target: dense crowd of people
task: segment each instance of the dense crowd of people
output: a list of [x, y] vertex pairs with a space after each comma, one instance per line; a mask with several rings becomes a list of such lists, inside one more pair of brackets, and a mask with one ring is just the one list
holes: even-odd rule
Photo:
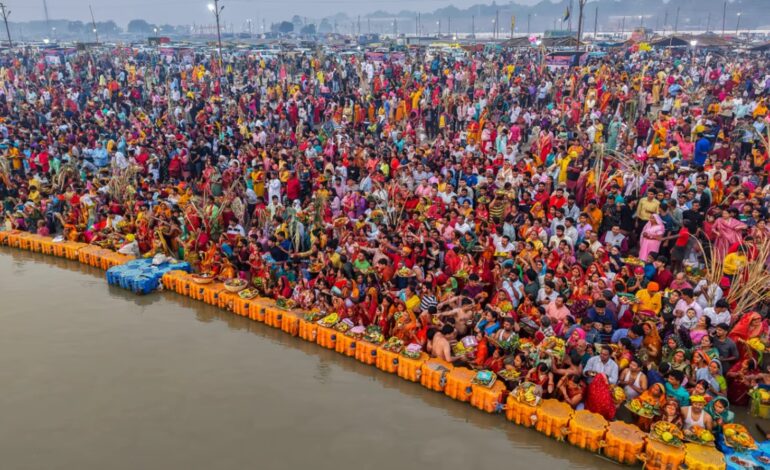
[[1, 208], [5, 227], [99, 245], [137, 256], [165, 255], [190, 262], [197, 271], [224, 279], [242, 278], [263, 295], [286, 300], [305, 310], [337, 314], [357, 326], [376, 326], [382, 334], [447, 361], [497, 373], [512, 388], [522, 380], [536, 385], [540, 394], [613, 418], [624, 399], [646, 403], [656, 414], [633, 418], [645, 430], [654, 419], [715, 430], [732, 420], [731, 406], [747, 406], [754, 391], [770, 385], [770, 370], [762, 352], [768, 343], [768, 284], [741, 291], [738, 285], [766, 272], [770, 250], [768, 159], [770, 62], [766, 56], [626, 48], [592, 56], [584, 66], [550, 69], [535, 49], [453, 54], [415, 49], [392, 61], [359, 53], [286, 53], [274, 58], [226, 55], [221, 62], [209, 50], [172, 58], [155, 53], [97, 50], [55, 57], [41, 51], [7, 52], [0, 58]]

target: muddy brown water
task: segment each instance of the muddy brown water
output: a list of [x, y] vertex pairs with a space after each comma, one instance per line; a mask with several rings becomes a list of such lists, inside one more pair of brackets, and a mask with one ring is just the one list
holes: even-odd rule
[[142, 297], [107, 285], [102, 272], [71, 261], [0, 247], [0, 461], [5, 469], [240, 469], [244, 468], [337, 470], [341, 468], [383, 469], [560, 468], [621, 468], [604, 459], [508, 422], [501, 416], [489, 415], [437, 393], [260, 324], [172, 293], [158, 293]]

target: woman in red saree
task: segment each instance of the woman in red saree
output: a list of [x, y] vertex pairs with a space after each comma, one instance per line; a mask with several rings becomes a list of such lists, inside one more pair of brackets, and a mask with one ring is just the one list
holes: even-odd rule
[[615, 404], [613, 400], [611, 389], [608, 380], [604, 374], [597, 374], [587, 388], [585, 403], [585, 409], [599, 414], [608, 420], [613, 420], [615, 416], [616, 410]]
[[763, 323], [760, 314], [756, 312], [749, 312], [744, 315], [734, 326], [728, 337], [734, 341], [738, 349], [740, 361], [743, 361], [751, 356], [751, 349], [747, 346], [746, 342], [751, 339], [760, 337], [767, 332], [767, 325]]
[[539, 158], [539, 163], [545, 162], [553, 147], [553, 134], [549, 131], [542, 130], [538, 138], [537, 143], [537, 155]]
[[748, 356], [747, 358], [739, 361], [732, 366], [726, 375], [727, 385], [727, 398], [732, 405], [745, 406], [749, 404], [749, 392], [752, 388], [751, 381], [759, 375], [760, 371], [756, 360]]

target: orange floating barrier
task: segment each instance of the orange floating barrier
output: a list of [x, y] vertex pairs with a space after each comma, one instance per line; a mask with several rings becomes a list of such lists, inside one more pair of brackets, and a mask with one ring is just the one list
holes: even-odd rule
[[312, 342], [316, 342], [317, 338], [317, 333], [319, 326], [316, 322], [313, 322], [306, 320], [304, 318], [299, 320], [299, 333], [298, 335], [301, 339]]
[[378, 345], [365, 341], [361, 340], [356, 342], [355, 354], [354, 357], [361, 362], [368, 365], [374, 365], [376, 362], [378, 350]]
[[479, 409], [488, 413], [494, 413], [500, 409], [502, 395], [506, 390], [504, 383], [497, 381], [490, 387], [477, 384], [471, 384], [472, 390], [470, 400], [470, 404]]
[[195, 298], [198, 300], [202, 300], [207, 304], [215, 306], [219, 306], [219, 299], [220, 293], [225, 292], [224, 284], [220, 282], [212, 282], [212, 283], [200, 285], [202, 288], [202, 298]]
[[537, 419], [535, 429], [549, 437], [553, 437], [557, 439], [561, 439], [568, 433], [568, 423], [572, 416], [574, 410], [567, 403], [553, 399], [546, 399], [541, 402], [536, 411]]
[[[54, 250], [54, 246], [61, 243], [55, 243], [52, 239], [48, 238], [41, 239], [41, 253], [48, 255], [55, 255]], [[62, 256], [64, 255], [59, 255]]]
[[[83, 243], [77, 242], [63, 242], [64, 248], [64, 255], [67, 259], [72, 260], [79, 260], [79, 251], [88, 246], [88, 245]], [[59, 248], [55, 248], [56, 251]]]
[[410, 358], [403, 355], [400, 355], [398, 364], [397, 375], [402, 378], [414, 382], [420, 382], [422, 371], [421, 372], [422, 365], [430, 358], [425, 352], [421, 353], [419, 358]]
[[340, 333], [337, 337], [335, 349], [338, 353], [345, 355], [349, 357], [354, 357], [356, 348], [357, 342], [356, 338]]
[[267, 299], [260, 298], [253, 300], [249, 310], [249, 318], [252, 320], [264, 323], [267, 309], [268, 303]]
[[604, 455], [613, 460], [629, 465], [634, 465], [638, 464], [645, 445], [646, 435], [636, 426], [618, 421], [614, 421], [609, 424], [602, 447]]
[[283, 316], [285, 310], [277, 308], [273, 305], [265, 307], [265, 316], [264, 323], [269, 326], [276, 328], [281, 328]]
[[446, 384], [446, 377], [447, 373], [454, 369], [453, 365], [447, 362], [437, 358], [430, 358], [421, 365], [420, 382], [423, 386], [434, 391], [443, 392]]
[[32, 236], [34, 235], [27, 233], [23, 233], [19, 235], [19, 243], [18, 247], [21, 249], [26, 250], [31, 250], [32, 242]]
[[45, 238], [38, 235], [32, 235], [30, 238], [30, 247], [31, 251], [39, 253], [42, 253], [42, 246], [44, 239]]
[[592, 452], [598, 452], [604, 439], [607, 430], [608, 424], [607, 420], [601, 415], [585, 410], [579, 410], [574, 412], [572, 418], [569, 423], [568, 441], [573, 445]]
[[287, 311], [283, 313], [283, 318], [281, 324], [281, 330], [293, 336], [297, 336], [299, 329], [299, 322], [300, 318], [298, 313], [291, 311]]
[[537, 407], [526, 404], [517, 400], [510, 394], [506, 402], [506, 418], [513, 423], [527, 427], [532, 427], [537, 420]]
[[189, 285], [188, 296], [195, 300], [204, 301], [204, 298], [208, 295], [206, 290], [209, 285], [204, 284], [200, 284], [195, 281], [191, 279]]
[[233, 313], [234, 313], [240, 316], [249, 317], [249, 311], [252, 306], [252, 299], [245, 299], [236, 294], [233, 303]]
[[685, 448], [672, 446], [652, 439], [648, 439], [645, 447], [644, 466], [645, 470], [674, 470], [681, 467], [685, 460]]
[[463, 402], [469, 402], [472, 392], [471, 380], [475, 377], [476, 373], [473, 371], [464, 367], [457, 367], [446, 374], [444, 393], [451, 398]]
[[724, 455], [715, 448], [692, 443], [685, 443], [685, 455], [684, 464], [688, 470], [724, 470], [726, 466]]
[[8, 244], [8, 240], [10, 235], [11, 235], [11, 231], [0, 231], [0, 246]]
[[237, 294], [226, 290], [223, 290], [218, 293], [217, 302], [217, 306], [222, 309], [226, 310], [230, 312], [234, 312], [236, 299], [238, 298]]
[[20, 244], [20, 238], [21, 232], [17, 231], [12, 231], [9, 233], [7, 233], [7, 236], [6, 241], [8, 245], [9, 246], [13, 248], [19, 248]]
[[400, 359], [400, 354], [380, 347], [377, 350], [375, 361], [375, 366], [382, 371], [389, 373], [397, 373]]
[[335, 349], [337, 336], [340, 333], [333, 329], [334, 328], [323, 327], [319, 325], [317, 329], [316, 336], [316, 342], [321, 346], [330, 349]]
[[165, 272], [161, 278], [161, 282], [165, 290], [181, 293], [178, 288], [178, 285], [183, 282], [183, 276], [187, 274], [186, 271], [176, 270]]

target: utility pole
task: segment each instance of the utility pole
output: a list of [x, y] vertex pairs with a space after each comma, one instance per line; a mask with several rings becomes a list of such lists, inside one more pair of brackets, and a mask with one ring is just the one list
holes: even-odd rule
[[495, 25], [495, 39], [497, 39], [499, 35], [498, 36], [499, 28], [499, 9], [496, 10]]
[[447, 30], [447, 34], [451, 36], [452, 32], [451, 31], [451, 17], [448, 17], [447, 19], [448, 25]]
[[357, 20], [357, 33], [359, 37], [361, 34], [361, 26], [360, 15], [358, 15]]
[[530, 29], [531, 13], [528, 13], [527, 18], [527, 36], [531, 35], [530, 34]]
[[674, 34], [678, 33], [678, 23], [679, 19], [680, 7], [677, 7], [675, 19], [674, 30]]
[[421, 15], [419, 12], [417, 16], [416, 27], [416, 36], [420, 37], [420, 31]]
[[569, 7], [568, 12], [569, 10], [568, 25], [568, 29], [571, 33], [572, 29], [572, 18], [574, 11], [573, 4], [573, 0], [570, 0]]
[[472, 15], [472, 36], [475, 40], [475, 15]]
[[371, 29], [370, 18], [367, 18], [367, 33], [370, 34], [371, 34]]
[[598, 4], [595, 8], [594, 31], [593, 38], [595, 41], [597, 37], [598, 21]]
[[578, 52], [581, 48], [582, 31], [583, 25], [583, 19], [584, 7], [587, 1], [588, 0], [578, 0], [579, 13], [578, 20], [578, 25], [577, 38], [576, 49]]
[[208, 8], [215, 16], [217, 35], [218, 47], [219, 65], [221, 70], [222, 64], [222, 44], [221, 40], [220, 19], [220, 15], [225, 6], [219, 6], [219, 0], [213, 0], [213, 3], [208, 3]]
[[663, 36], [665, 36], [666, 32], [667, 25], [668, 19], [668, 10], [666, 9], [665, 11], [663, 25]]
[[13, 47], [12, 43], [11, 36], [8, 24], [8, 17], [11, 13], [11, 11], [6, 9], [6, 6], [2, 3], [0, 3], [0, 11], [2, 14], [3, 20], [5, 24], [5, 28], [6, 30], [9, 48]]
[[625, 32], [625, 16], [622, 17], [621, 28], [621, 36], [624, 36]]
[[51, 31], [50, 21], [49, 16], [49, 14], [47, 6], [47, 1], [43, 0], [44, 11], [46, 23], [47, 31]]
[[98, 33], [95, 21], [93, 11], [91, 5], [89, 5], [89, 8], [92, 20], [92, 29], [95, 36], [96, 42], [98, 45], [99, 41]]
[[708, 13], [706, 27], [706, 32], [709, 32], [710, 28], [711, 12], [709, 11]]
[[723, 9], [722, 26], [722, 37], [724, 37], [725, 33], [726, 12], [727, 8], [727, 1], [725, 1], [723, 5]]

